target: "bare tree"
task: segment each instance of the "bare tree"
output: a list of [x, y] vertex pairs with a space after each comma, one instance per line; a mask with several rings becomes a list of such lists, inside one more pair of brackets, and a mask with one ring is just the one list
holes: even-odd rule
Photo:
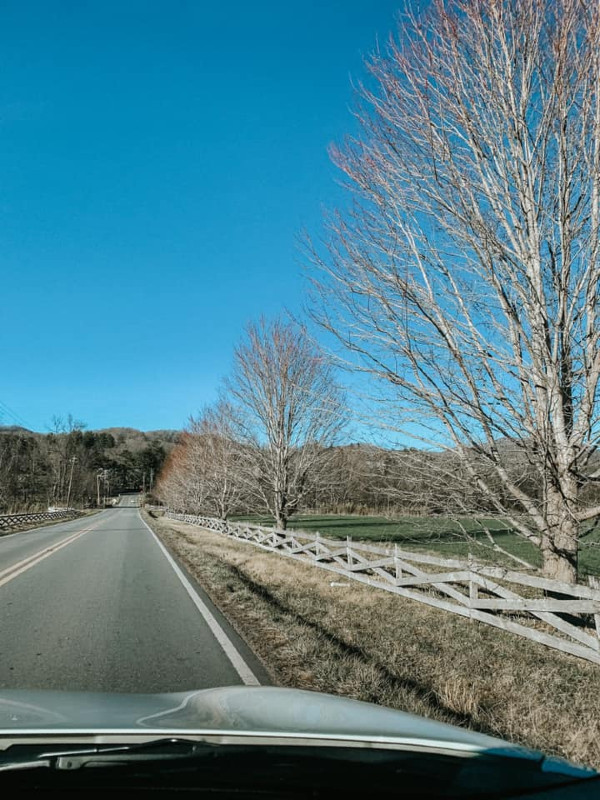
[[[358, 117], [363, 133], [333, 151], [334, 160], [344, 172], [355, 197], [351, 211], [332, 215], [327, 250], [313, 254], [321, 270], [315, 279], [316, 312], [322, 324], [354, 354], [353, 363], [390, 388], [386, 424], [452, 455], [455, 479], [478, 494], [521, 535], [541, 550], [545, 575], [571, 582], [576, 580], [579, 543], [584, 523], [600, 513], [599, 505], [586, 503], [587, 486], [600, 478], [592, 466], [598, 443], [598, 386], [600, 363], [598, 305], [600, 206], [600, 22], [598, 2], [582, 0], [434, 0], [426, 14], [402, 16], [397, 37], [370, 61], [370, 88], [362, 87]], [[537, 477], [524, 483], [503, 457], [509, 446]]]
[[329, 449], [343, 424], [342, 395], [327, 361], [302, 328], [279, 320], [269, 323], [263, 319], [257, 324], [248, 324], [244, 341], [236, 347], [233, 374], [226, 384], [232, 400], [238, 405], [240, 412], [240, 433], [244, 451], [239, 468], [247, 486], [259, 503], [272, 514], [278, 527], [285, 529], [289, 517], [297, 511], [302, 500], [313, 483], [319, 479], [319, 471], [329, 457]]
[[239, 510], [244, 487], [240, 474], [241, 444], [235, 439], [239, 426], [235, 424], [234, 410], [226, 400], [221, 399], [215, 405], [206, 407], [198, 417], [192, 417], [177, 446], [168, 460], [160, 476], [157, 487], [157, 496], [173, 509], [215, 515], [225, 520], [234, 510]]
[[155, 493], [158, 499], [173, 510], [183, 512], [193, 512], [202, 513], [206, 511], [204, 507], [204, 484], [201, 477], [203, 463], [197, 464], [195, 458], [197, 453], [192, 435], [188, 432], [184, 432], [180, 437], [179, 442], [166, 459], [156, 484]]
[[207, 407], [197, 419], [191, 418], [188, 430], [192, 435], [191, 441], [194, 452], [194, 460], [200, 471], [203, 488], [203, 502], [206, 510], [225, 520], [229, 514], [239, 509], [244, 490], [244, 483], [241, 479], [239, 467], [243, 455], [241, 446], [235, 436], [239, 427], [236, 423], [234, 409], [226, 400], [222, 399], [213, 406]]
[[69, 479], [73, 480], [73, 470], [76, 463], [72, 461], [78, 439], [87, 426], [84, 422], [76, 419], [70, 412], [65, 419], [58, 415], [53, 415], [49, 428], [48, 445], [48, 450], [53, 476], [53, 481], [49, 498], [49, 502], [67, 502]]

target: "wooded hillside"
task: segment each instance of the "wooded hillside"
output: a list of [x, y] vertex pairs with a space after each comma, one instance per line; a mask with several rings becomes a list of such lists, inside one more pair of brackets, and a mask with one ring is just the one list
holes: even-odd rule
[[52, 432], [44, 434], [13, 426], [0, 428], [0, 513], [11, 513], [50, 506], [64, 506], [91, 507], [104, 502], [104, 498], [122, 491], [133, 491], [152, 488], [156, 477], [168, 453], [174, 446], [179, 434], [175, 431], [156, 431], [144, 432], [129, 428], [115, 428], [93, 431], [87, 431], [83, 425], [69, 418], [66, 422], [55, 420]]

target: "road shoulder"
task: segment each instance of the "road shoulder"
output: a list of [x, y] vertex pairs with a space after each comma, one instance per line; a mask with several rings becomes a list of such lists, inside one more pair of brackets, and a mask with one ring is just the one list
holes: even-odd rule
[[[243, 681], [248, 685], [271, 685], [275, 683], [271, 671], [255, 649], [243, 630], [230, 615], [226, 613], [212, 592], [208, 591], [193, 566], [181, 551], [176, 538], [171, 537], [169, 527], [140, 508], [140, 516], [143, 522], [158, 539], [157, 544], [163, 547], [176, 572], [180, 571], [184, 587], [211, 629], [214, 636]], [[216, 627], [222, 630], [222, 636]]]
[[205, 589], [263, 662], [279, 685], [322, 691], [374, 702], [498, 736], [597, 768], [600, 764], [600, 671], [595, 665], [556, 652], [503, 631], [499, 631], [368, 586], [332, 581], [329, 573], [239, 541], [172, 520], [160, 518], [150, 520], [158, 535]]

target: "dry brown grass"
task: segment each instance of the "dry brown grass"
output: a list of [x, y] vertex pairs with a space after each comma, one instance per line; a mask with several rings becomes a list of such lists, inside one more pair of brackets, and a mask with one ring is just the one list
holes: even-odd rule
[[600, 769], [600, 669], [594, 665], [560, 653], [496, 629], [355, 582], [345, 586], [331, 586], [333, 574], [179, 522], [151, 518], [154, 529], [188, 567], [265, 663], [279, 685], [324, 691], [382, 704], [499, 736]]

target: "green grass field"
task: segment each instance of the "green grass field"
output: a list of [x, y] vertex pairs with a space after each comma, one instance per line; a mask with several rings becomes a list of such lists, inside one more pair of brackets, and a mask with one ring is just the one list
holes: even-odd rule
[[[518, 569], [518, 564], [511, 559], [489, 549], [489, 541], [481, 528], [481, 522], [490, 528], [496, 541], [502, 548], [536, 566], [541, 564], [539, 550], [514, 532], [500, 519], [482, 519], [479, 524], [476, 520], [465, 518], [458, 521], [447, 517], [417, 517], [405, 516], [395, 519], [374, 516], [340, 515], [304, 515], [291, 518], [288, 524], [289, 529], [311, 533], [318, 532], [327, 538], [344, 539], [348, 536], [355, 540], [376, 543], [394, 542], [406, 550], [425, 551], [448, 557], [466, 557], [471, 552], [476, 558], [512, 566]], [[580, 559], [580, 572], [583, 577], [588, 574], [600, 575], [600, 529], [595, 528], [584, 535]], [[233, 517], [232, 521], [247, 521], [270, 527], [273, 523], [272, 517], [255, 516]], [[472, 538], [467, 540], [461, 528], [461, 524]]]

